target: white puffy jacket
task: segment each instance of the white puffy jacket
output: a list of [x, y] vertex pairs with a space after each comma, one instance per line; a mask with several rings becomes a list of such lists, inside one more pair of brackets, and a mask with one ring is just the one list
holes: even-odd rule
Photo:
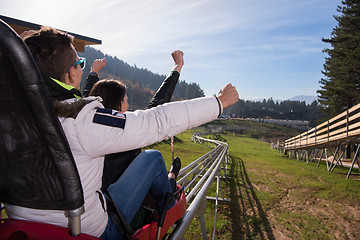
[[[59, 118], [71, 148], [80, 176], [84, 192], [85, 206], [85, 212], [81, 217], [82, 232], [99, 237], [103, 232], [107, 224], [108, 218], [107, 214], [100, 201], [98, 192], [100, 192], [104, 158], [106, 154], [114, 153], [144, 147], [163, 140], [189, 129], [216, 119], [220, 112], [222, 112], [222, 106], [215, 97], [204, 97], [191, 100], [169, 103], [154, 108], [121, 114], [115, 111], [104, 109], [100, 101], [94, 101], [85, 105], [76, 118]], [[64, 211], [31, 209], [7, 204], [6, 209], [7, 214], [12, 218], [43, 222], [54, 224], [66, 227], [68, 226], [68, 220], [65, 216]]]

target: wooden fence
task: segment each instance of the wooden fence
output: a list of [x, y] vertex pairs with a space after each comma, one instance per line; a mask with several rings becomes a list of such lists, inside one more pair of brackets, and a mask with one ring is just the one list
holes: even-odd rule
[[[308, 163], [317, 158], [320, 162], [324, 156], [328, 169], [332, 171], [339, 163], [343, 166], [342, 161], [345, 152], [349, 152], [350, 146], [355, 146], [349, 171], [347, 177], [348, 179], [354, 166], [355, 162], [359, 165], [358, 159], [360, 147], [360, 104], [357, 105], [321, 124], [303, 133], [289, 139], [285, 140], [284, 152], [290, 156], [295, 156], [298, 158], [304, 157]], [[335, 149], [333, 154], [330, 150], [331, 148]], [[331, 164], [329, 161], [329, 157], [331, 157]]]

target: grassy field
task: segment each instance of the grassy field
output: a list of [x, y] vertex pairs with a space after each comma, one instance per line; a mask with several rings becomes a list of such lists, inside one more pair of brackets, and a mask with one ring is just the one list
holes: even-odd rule
[[[231, 198], [231, 203], [220, 203], [218, 211], [218, 219], [216, 229], [216, 239], [360, 239], [360, 174], [356, 168], [349, 180], [346, 180], [347, 169], [335, 168], [334, 172], [328, 172], [324, 163], [319, 166], [315, 163], [310, 164], [285, 157], [276, 150], [270, 148], [270, 144], [256, 139], [266, 136], [265, 140], [278, 136], [289, 136], [297, 134], [296, 130], [256, 123], [246, 122], [240, 122], [244, 127], [241, 132], [217, 135], [208, 135], [209, 138], [218, 138], [229, 143], [230, 163], [230, 179], [222, 182], [226, 198]], [[175, 137], [175, 156], [181, 157], [183, 167], [211, 150], [209, 146], [197, 144], [190, 141], [193, 133], [207, 131], [207, 126], [180, 134]], [[214, 216], [214, 205], [213, 201], [208, 201], [205, 214], [208, 238], [212, 239]], [[161, 151], [169, 169], [172, 157], [169, 140], [149, 147]], [[186, 239], [202, 239], [199, 221], [195, 217], [185, 236]], [[209, 191], [209, 196], [215, 196], [215, 184]], [[231, 124], [239, 124], [239, 122], [227, 121]], [[217, 121], [211, 124], [225, 124]]]
[[[318, 167], [313, 163], [309, 165], [303, 162], [285, 157], [276, 150], [270, 148], [270, 144], [249, 137], [233, 134], [224, 134], [219, 136], [230, 145], [229, 150], [231, 158], [230, 175], [232, 179], [222, 183], [226, 197], [231, 199], [231, 203], [224, 203], [219, 206], [216, 239], [360, 239], [360, 187], [359, 174], [357, 169], [349, 180], [345, 180], [347, 171], [337, 168], [332, 172], [328, 172], [324, 163]], [[175, 153], [181, 157], [184, 164], [193, 161], [208, 151], [208, 147], [190, 142], [192, 132], [187, 132], [177, 136], [175, 147]], [[205, 218], [207, 219], [208, 237], [212, 239], [212, 230], [214, 215], [214, 203], [208, 200]], [[186, 239], [202, 239], [198, 220], [195, 218], [186, 235]], [[171, 156], [169, 144], [164, 143], [153, 147], [162, 151], [169, 167]], [[214, 195], [214, 189], [211, 189], [209, 195]]]

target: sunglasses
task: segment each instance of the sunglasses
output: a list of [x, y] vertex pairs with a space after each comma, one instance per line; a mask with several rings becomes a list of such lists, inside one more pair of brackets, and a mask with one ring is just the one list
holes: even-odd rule
[[66, 72], [68, 73], [70, 70], [72, 66], [80, 65], [81, 69], [83, 70], [85, 68], [86, 62], [86, 58], [82, 57], [79, 57], [79, 60], [75, 62], [68, 68]]

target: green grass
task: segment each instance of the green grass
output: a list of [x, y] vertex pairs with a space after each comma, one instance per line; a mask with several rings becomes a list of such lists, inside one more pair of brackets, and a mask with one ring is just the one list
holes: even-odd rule
[[219, 120], [213, 121], [202, 126], [204, 131], [211, 129], [215, 127], [223, 126], [232, 127], [238, 127], [237, 134], [241, 134], [243, 136], [253, 138], [266, 140], [268, 139], [282, 137], [290, 138], [299, 134], [304, 131], [296, 129], [265, 123], [255, 122], [247, 120], [239, 120], [233, 119], [231, 120]]
[[[349, 180], [345, 180], [348, 169], [335, 168], [334, 172], [327, 171], [326, 166], [322, 162], [318, 168], [316, 163], [309, 164], [285, 157], [276, 150], [270, 148], [270, 144], [252, 138], [231, 134], [224, 134], [210, 137], [219, 138], [228, 143], [231, 161], [230, 181], [222, 182], [226, 197], [232, 199], [230, 204], [219, 204], [218, 220], [216, 234], [216, 239], [358, 239], [360, 232], [358, 225], [360, 221], [360, 182], [356, 180], [359, 176], [357, 169]], [[175, 144], [175, 149], [179, 154], [184, 153], [182, 161], [190, 162], [209, 151], [208, 147], [190, 142], [191, 132], [187, 132], [177, 136], [181, 141]], [[214, 203], [208, 200], [206, 213], [208, 237], [212, 238], [212, 231], [214, 215]], [[201, 232], [198, 218], [194, 220], [184, 238], [189, 239], [201, 239]], [[165, 156], [169, 155], [170, 146], [160, 149]], [[215, 185], [209, 190], [209, 195], [215, 195]], [[171, 157], [166, 160], [169, 166]]]
[[[236, 178], [230, 187], [231, 191], [236, 191], [231, 188], [238, 188], [238, 190], [250, 191], [249, 197], [238, 199], [245, 203], [248, 199], [249, 206], [244, 206], [243, 211], [249, 208], [254, 210], [255, 214], [261, 216], [261, 211], [264, 211], [261, 227], [263, 234], [270, 238], [274, 236], [285, 236], [290, 239], [327, 239], [352, 238], [360, 233], [354, 226], [360, 219], [358, 214], [352, 214], [352, 208], [360, 209], [360, 181], [345, 180], [347, 169], [343, 170], [339, 169], [332, 173], [326, 170], [326, 166], [322, 163], [318, 168], [315, 163], [308, 165], [303, 162], [284, 157], [277, 151], [270, 148], [269, 144], [253, 139], [236, 137], [229, 135], [225, 137], [229, 145], [234, 167], [233, 171]], [[259, 238], [262, 231], [250, 230], [251, 235], [255, 232]], [[258, 209], [251, 208], [252, 202], [257, 202]], [[346, 218], [347, 215], [353, 215], [352, 221]], [[346, 232], [340, 229], [345, 226], [349, 229]], [[274, 227], [270, 227], [266, 224], [268, 220]], [[240, 180], [242, 185], [236, 183]], [[353, 178], [359, 178], [355, 174]]]
[[[309, 165], [304, 162], [285, 157], [276, 150], [270, 148], [270, 144], [253, 138], [255, 136], [273, 136], [279, 134], [291, 136], [297, 132], [285, 132], [285, 129], [270, 125], [262, 126], [257, 123], [243, 122], [248, 130], [234, 134], [209, 135], [208, 137], [227, 142], [231, 159], [230, 172], [231, 179], [222, 182], [225, 198], [231, 198], [231, 203], [219, 203], [216, 231], [216, 239], [359, 239], [360, 233], [360, 190], [359, 171], [355, 170], [350, 179], [346, 180], [347, 169], [335, 168], [334, 172], [327, 171], [325, 164], [321, 163], [319, 167], [314, 162]], [[210, 151], [209, 146], [191, 142], [191, 137], [194, 132], [206, 131], [206, 126], [198, 129], [177, 135], [175, 139], [175, 156], [180, 156], [183, 167]], [[208, 200], [205, 215], [208, 238], [212, 239], [214, 215], [214, 202]], [[171, 163], [172, 155], [170, 147], [170, 141], [164, 141], [148, 148], [161, 150], [169, 170]], [[186, 239], [202, 239], [199, 220], [195, 217], [185, 236]], [[215, 197], [215, 182], [207, 194]], [[239, 122], [229, 122], [229, 124], [239, 124]], [[215, 121], [217, 125], [221, 121]]]

